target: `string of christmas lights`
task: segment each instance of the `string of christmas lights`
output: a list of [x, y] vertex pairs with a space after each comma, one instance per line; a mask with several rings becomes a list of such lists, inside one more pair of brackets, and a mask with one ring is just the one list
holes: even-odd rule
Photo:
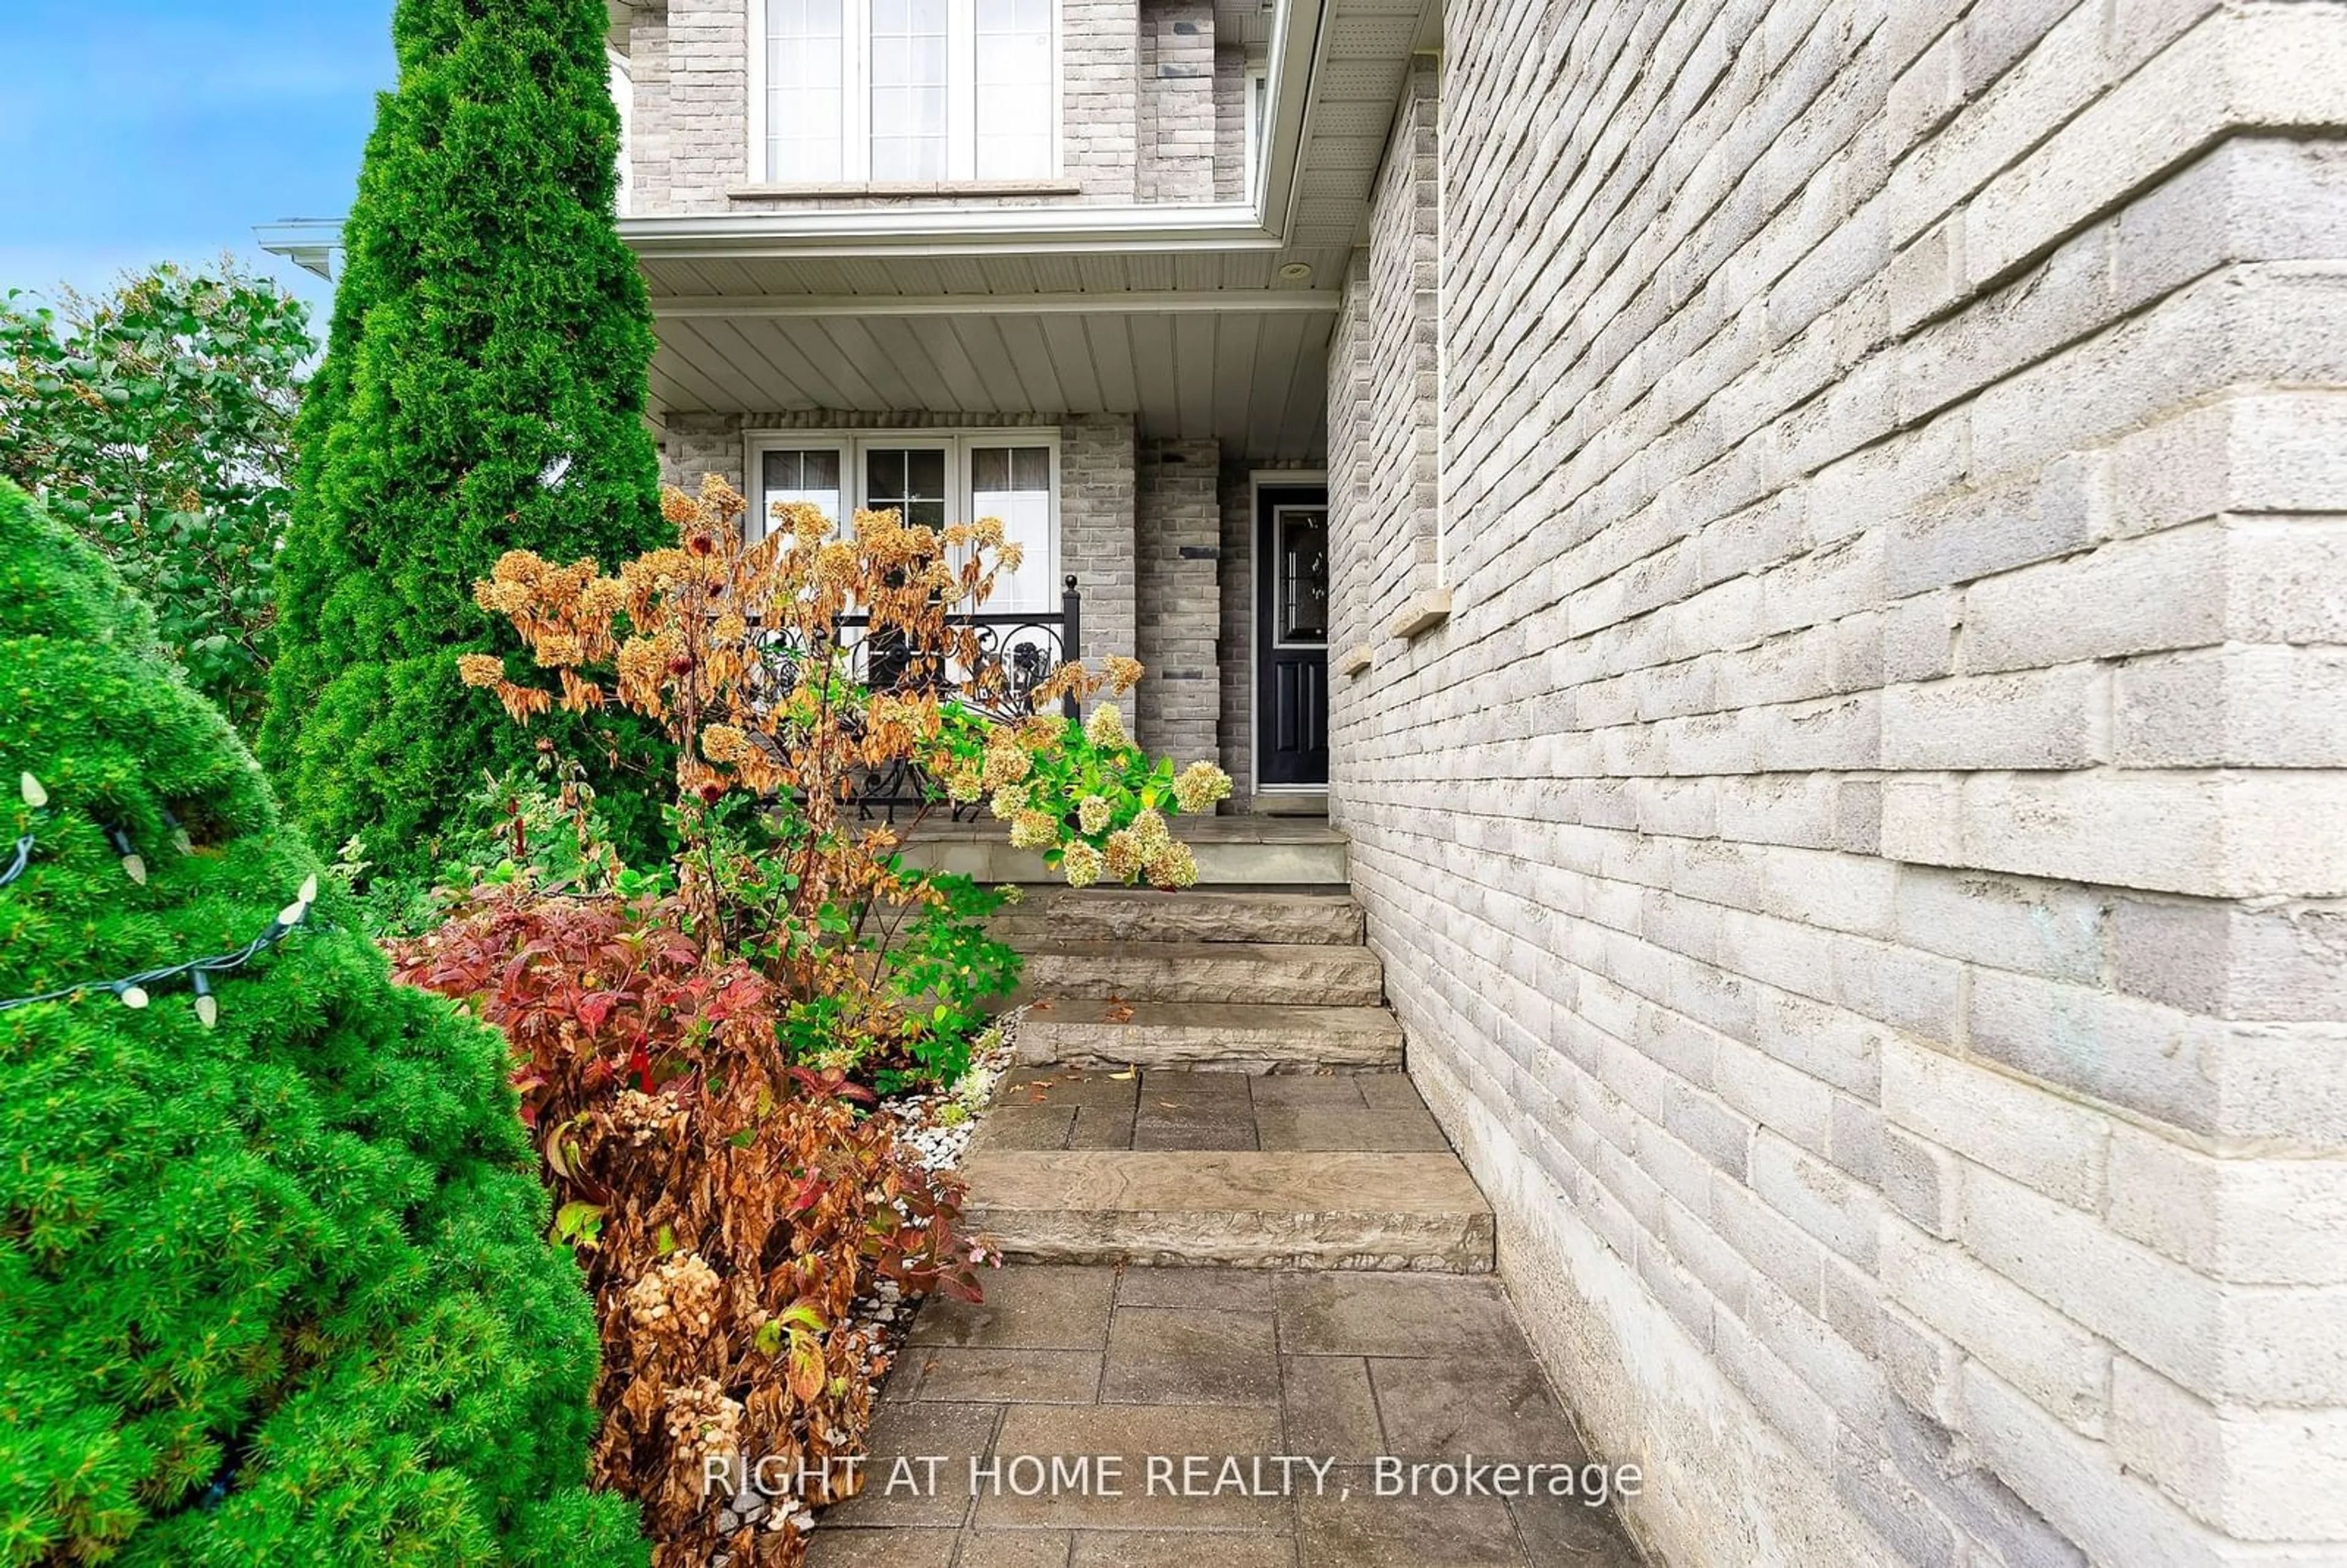
[[[261, 932], [237, 950], [145, 970], [118, 979], [85, 982], [35, 995], [0, 1000], [0, 1011], [47, 1002], [67, 1000], [93, 992], [109, 992], [125, 1006], [137, 1010], [149, 1006], [152, 989], [184, 976], [190, 979], [195, 1013], [206, 1029], [215, 1027], [219, 1009], [210, 978], [241, 968], [306, 924], [319, 888], [315, 876], [304, 879], [294, 902], [283, 907]], [[147, 867], [126, 829], [118, 825], [107, 827], [108, 837], [131, 879], [142, 886], [147, 881]], [[0, 878], [0, 888], [19, 877], [29, 864], [36, 835], [29, 831], [18, 838], [14, 863]], [[26, 804], [38, 813], [47, 805], [46, 791], [28, 772], [21, 775], [20, 789]], [[167, 811], [166, 820], [182, 854], [192, 848], [185, 832]]]
[[[5, 887], [21, 876], [28, 867], [36, 839], [36, 834], [29, 829], [17, 839], [12, 862], [5, 871], [0, 873], [0, 887]], [[47, 802], [46, 789], [27, 771], [20, 775], [20, 792], [26, 805], [36, 813], [44, 810]]]

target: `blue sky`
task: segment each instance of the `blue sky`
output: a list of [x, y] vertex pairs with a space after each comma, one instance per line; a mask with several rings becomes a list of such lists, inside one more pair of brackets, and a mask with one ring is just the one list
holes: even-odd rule
[[320, 281], [256, 250], [253, 225], [290, 217], [338, 217], [349, 205], [377, 89], [391, 86], [390, 0], [0, 0], [0, 57], [9, 61], [0, 98], [0, 292], [15, 286], [46, 294], [61, 280], [87, 291], [108, 283], [118, 272], [164, 259], [200, 262], [232, 250], [316, 305], [315, 328], [323, 336], [328, 287]]

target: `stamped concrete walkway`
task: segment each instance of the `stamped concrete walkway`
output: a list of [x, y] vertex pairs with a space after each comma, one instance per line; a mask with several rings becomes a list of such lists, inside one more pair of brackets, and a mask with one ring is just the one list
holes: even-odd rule
[[[1534, 1361], [1494, 1278], [1451, 1275], [1012, 1265], [988, 1276], [983, 1306], [931, 1301], [885, 1388], [863, 1494], [825, 1512], [810, 1545], [814, 1568], [1450, 1568], [1454, 1565], [1629, 1567], [1640, 1562], [1603, 1499], [1550, 1495], [1558, 1471], [1513, 1476], [1514, 1496], [1437, 1496], [1443, 1475], [1421, 1471], [1417, 1495], [1378, 1495], [1377, 1463], [1489, 1462], [1567, 1466], [1576, 1492], [1589, 1481], [1585, 1450]], [[1483, 1484], [1499, 1491], [1509, 1472], [1490, 1470]]]

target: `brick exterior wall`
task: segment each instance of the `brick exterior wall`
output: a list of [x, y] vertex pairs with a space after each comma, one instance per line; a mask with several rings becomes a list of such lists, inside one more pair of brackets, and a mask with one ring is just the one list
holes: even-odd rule
[[1143, 201], [1203, 202], [1214, 200], [1217, 128], [1214, 15], [1210, 0], [1146, 0], [1141, 14], [1140, 190]]
[[1138, 657], [1147, 668], [1148, 677], [1138, 692], [1139, 735], [1153, 751], [1172, 754], [1178, 763], [1218, 759], [1217, 729], [1221, 696], [1216, 661], [1220, 610], [1219, 445], [1213, 440], [1143, 442], [1136, 459]]
[[1332, 507], [1342, 501], [1348, 523], [1331, 557], [1332, 600], [1339, 609], [1332, 634], [1331, 682], [1350, 683], [1341, 666], [1347, 652], [1364, 643], [1374, 645], [1405, 603], [1438, 585], [1440, 325], [1439, 80], [1433, 58], [1420, 56], [1414, 67], [1375, 191], [1370, 242], [1355, 252], [1332, 344], [1329, 465]]
[[[1211, 200], [1214, 180], [1214, 35], [1211, 5], [1201, 0], [1151, 5], [1146, 26], [1138, 0], [1061, 0], [1061, 120], [1060, 176], [1039, 184], [1073, 190], [973, 195], [835, 192], [759, 197], [742, 194], [764, 180], [749, 149], [749, 5], [743, 0], [651, 0], [631, 13], [626, 42], [636, 83], [634, 135], [630, 152], [637, 216], [733, 211], [1106, 203]], [[1144, 167], [1140, 150], [1145, 130], [1164, 151], [1165, 169]], [[1144, 39], [1164, 54], [1145, 75], [1140, 59]]]
[[[1442, 120], [1441, 510], [1451, 619], [1407, 645], [1373, 620], [1419, 564], [1392, 482], [1336, 495], [1342, 647], [1374, 641], [1374, 668], [1333, 686], [1337, 813], [1419, 1081], [1501, 1215], [1502, 1272], [1597, 1452], [1645, 1468], [1629, 1518], [1668, 1562], [1829, 1565], [2317, 1563], [2347, 1553], [2347, 995], [2339, 935], [2347, 901], [2347, 6], [2186, 0], [1761, 0], [1725, 6], [1454, 0]], [[1385, 476], [1406, 454], [1375, 447], [1404, 374], [1364, 309], [1331, 368], [1332, 451]], [[1416, 184], [1388, 169], [1373, 234], [1409, 230]], [[1376, 248], [1349, 284], [1362, 300], [1389, 286]]]
[[716, 474], [739, 489], [745, 488], [745, 434], [752, 431], [1038, 427], [1056, 429], [1060, 438], [1061, 576], [1076, 575], [1082, 599], [1081, 655], [1094, 665], [1110, 654], [1133, 654], [1137, 641], [1134, 437], [1131, 416], [1063, 416], [934, 412], [917, 415], [882, 415], [815, 411], [791, 411], [754, 415], [671, 414], [659, 440], [663, 482], [696, 489], [705, 475]]
[[1246, 171], [1247, 60], [1244, 49], [1234, 46], [1217, 47], [1214, 58], [1214, 197], [1217, 201], [1236, 202], [1246, 198]]

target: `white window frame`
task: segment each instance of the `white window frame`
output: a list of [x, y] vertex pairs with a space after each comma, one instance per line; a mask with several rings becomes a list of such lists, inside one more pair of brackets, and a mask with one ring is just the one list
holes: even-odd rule
[[627, 56], [607, 46], [607, 58], [611, 92], [620, 118], [620, 134], [615, 191], [615, 210], [622, 218], [631, 214], [634, 180], [632, 167], [634, 108], [631, 63]]
[[[870, 62], [870, 0], [843, 0], [843, 145], [839, 185], [871, 185]], [[948, 0], [948, 170], [943, 183], [976, 183], [975, 0]], [[768, 118], [766, 0], [746, 0], [748, 36], [748, 167], [753, 183], [794, 186], [807, 182], [779, 179], [768, 162], [767, 125]], [[1042, 172], [985, 184], [1055, 183], [1064, 177], [1065, 34], [1064, 0], [1051, 0], [1051, 165]]]
[[1244, 158], [1245, 200], [1252, 204], [1258, 199], [1262, 176], [1261, 104], [1268, 100], [1268, 61], [1255, 58], [1247, 63], [1244, 77]]
[[986, 612], [1050, 613], [1061, 608], [1063, 474], [1061, 433], [1056, 426], [1022, 427], [890, 428], [753, 431], [746, 436], [744, 473], [752, 516], [761, 538], [768, 527], [764, 484], [764, 455], [771, 451], [833, 451], [840, 454], [844, 515], [838, 521], [844, 529], [866, 505], [866, 455], [875, 448], [940, 447], [947, 454], [947, 526], [975, 524], [971, 454], [985, 449], [1042, 447], [1050, 452], [1051, 476], [1047, 527], [1049, 568], [1043, 603], [1013, 606], [993, 600], [980, 609]]

